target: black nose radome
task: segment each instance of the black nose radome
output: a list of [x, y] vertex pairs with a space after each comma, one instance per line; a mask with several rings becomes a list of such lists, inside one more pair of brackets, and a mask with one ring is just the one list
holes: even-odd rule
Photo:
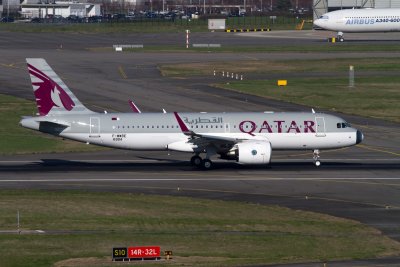
[[358, 130], [357, 131], [356, 144], [358, 144], [362, 142], [364, 138], [364, 136], [362, 132]]

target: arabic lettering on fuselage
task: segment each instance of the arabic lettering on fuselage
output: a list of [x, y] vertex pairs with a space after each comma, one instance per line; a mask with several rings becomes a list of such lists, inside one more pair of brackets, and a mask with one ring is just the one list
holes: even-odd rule
[[368, 18], [355, 18], [351, 19], [347, 19], [346, 24], [347, 25], [360, 25], [369, 24], [371, 25], [377, 23], [387, 23], [400, 22], [400, 18], [378, 18], [374, 19]]
[[[256, 132], [257, 133], [301, 133], [301, 128], [304, 133], [315, 133], [315, 121], [306, 121], [308, 120], [303, 121], [303, 125], [301, 126], [296, 121], [292, 120], [290, 124], [283, 120], [276, 120], [272, 122], [275, 124], [276, 131], [274, 131], [274, 125], [267, 122], [269, 121], [263, 121], [261, 125], [257, 126], [257, 124], [253, 121], [248, 120], [246, 121], [242, 121], [239, 125], [239, 130], [244, 133], [252, 135]], [[288, 125], [287, 130], [283, 130], [283, 125]]]
[[187, 118], [189, 117], [184, 117], [184, 122], [190, 124], [203, 124], [201, 123], [208, 124], [218, 124], [223, 123], [223, 119], [222, 117], [218, 117], [204, 118], [200, 117], [192, 119]]

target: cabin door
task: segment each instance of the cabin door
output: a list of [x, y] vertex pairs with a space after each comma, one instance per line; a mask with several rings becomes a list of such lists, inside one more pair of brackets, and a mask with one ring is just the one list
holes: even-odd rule
[[90, 117], [90, 132], [89, 137], [92, 138], [99, 138], [100, 136], [100, 121], [98, 117]]

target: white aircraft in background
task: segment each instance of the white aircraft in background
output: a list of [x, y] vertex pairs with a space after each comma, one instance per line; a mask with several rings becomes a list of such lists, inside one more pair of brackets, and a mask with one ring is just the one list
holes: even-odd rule
[[314, 21], [314, 25], [326, 30], [338, 32], [337, 36], [338, 40], [342, 42], [344, 41], [343, 34], [347, 32], [359, 33], [372, 32], [393, 32], [400, 31], [400, 8], [389, 8], [387, 9], [346, 9], [329, 12], [324, 14]]
[[[203, 113], [140, 113], [135, 104], [131, 113], [96, 113], [86, 108], [69, 89], [51, 68], [44, 59], [38, 59], [27, 59], [28, 67], [37, 105], [39, 116], [31, 117], [25, 117], [20, 121], [20, 125], [27, 128], [65, 138], [87, 143], [121, 149], [140, 150], [171, 150], [192, 153], [191, 163], [195, 166], [210, 169], [212, 165], [211, 157], [217, 155], [226, 160], [234, 160], [241, 164], [266, 165], [270, 163], [272, 150], [310, 150], [314, 152], [314, 158], [316, 166], [320, 166], [319, 155], [319, 149], [335, 149], [355, 145], [363, 141], [363, 134], [342, 119], [336, 116], [313, 112], [305, 113], [297, 112], [281, 113], [265, 112]], [[200, 154], [205, 154], [205, 159], [201, 158]]]

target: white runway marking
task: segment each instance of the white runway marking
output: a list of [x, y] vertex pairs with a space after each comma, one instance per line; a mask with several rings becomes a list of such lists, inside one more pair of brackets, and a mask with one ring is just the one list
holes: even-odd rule
[[330, 177], [324, 178], [315, 178], [311, 177], [305, 178], [270, 178], [266, 177], [254, 178], [243, 177], [231, 178], [206, 178], [201, 178], [143, 178], [97, 178], [89, 179], [85, 178], [81, 179], [8, 179], [0, 180], [0, 183], [17, 182], [75, 182], [129, 182], [158, 181], [202, 181], [206, 182], [213, 181], [274, 181], [284, 181], [293, 180], [297, 181], [306, 180], [312, 181], [325, 180], [367, 180], [400, 180], [400, 177], [393, 177], [371, 178], [365, 178], [361, 177], [357, 178]]

